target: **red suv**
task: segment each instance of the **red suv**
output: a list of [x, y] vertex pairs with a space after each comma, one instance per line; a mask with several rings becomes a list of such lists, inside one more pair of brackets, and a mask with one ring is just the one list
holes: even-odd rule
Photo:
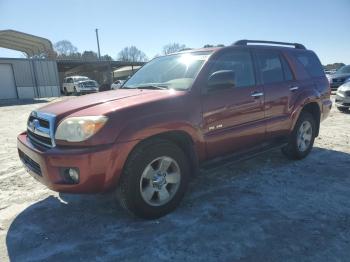
[[184, 194], [190, 177], [196, 173], [200, 165], [224, 156], [230, 159], [236, 159], [280, 146], [284, 154], [293, 159], [301, 159], [308, 155], [319, 132], [320, 122], [328, 116], [331, 106], [329, 82], [324, 74], [321, 64], [315, 53], [298, 44], [264, 41], [240, 40], [231, 46], [219, 48], [192, 50], [155, 58], [144, 66], [119, 89], [53, 103], [32, 112], [29, 118], [27, 131], [18, 136], [18, 152], [29, 173], [51, 189], [59, 192], [88, 193], [115, 190], [123, 206], [134, 214], [144, 218], [155, 218], [167, 214], [178, 205]]

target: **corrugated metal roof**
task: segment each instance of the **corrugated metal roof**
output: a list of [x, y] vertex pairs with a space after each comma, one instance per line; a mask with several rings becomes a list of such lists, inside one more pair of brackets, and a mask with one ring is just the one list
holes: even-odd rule
[[51, 58], [56, 57], [52, 46], [52, 42], [45, 38], [40, 37], [17, 31], [11, 30], [0, 30], [0, 47], [2, 47], [19, 51], [26, 53], [30, 57], [37, 55], [43, 54], [47, 54], [47, 58]]

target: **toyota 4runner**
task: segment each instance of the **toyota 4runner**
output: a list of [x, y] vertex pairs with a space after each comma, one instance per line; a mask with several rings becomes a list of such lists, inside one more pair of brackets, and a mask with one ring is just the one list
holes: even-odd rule
[[320, 122], [328, 116], [332, 105], [330, 98], [330, 87], [319, 60], [315, 54], [300, 44], [265, 41], [239, 40], [231, 46], [219, 48], [191, 50], [155, 58], [146, 64], [123, 85], [120, 89], [52, 103], [32, 112], [29, 117], [26, 131], [18, 135], [18, 153], [29, 173], [52, 190], [60, 192], [87, 193], [115, 190], [121, 204], [135, 215], [145, 218], [156, 218], [164, 215], [175, 209], [183, 197], [190, 177], [197, 172], [199, 166], [219, 158], [237, 159], [280, 146], [286, 156], [293, 159], [302, 159], [308, 155], [319, 132]]

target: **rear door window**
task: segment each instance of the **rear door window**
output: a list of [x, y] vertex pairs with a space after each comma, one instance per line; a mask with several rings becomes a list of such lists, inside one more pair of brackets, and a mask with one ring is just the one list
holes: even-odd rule
[[284, 74], [280, 58], [279, 53], [274, 51], [261, 50], [257, 50], [256, 53], [256, 57], [258, 73], [260, 77], [262, 84], [267, 84], [276, 83], [284, 81]]
[[304, 52], [300, 53], [297, 53], [296, 56], [297, 60], [303, 65], [305, 69], [311, 77], [317, 77], [324, 76], [324, 73], [323, 68], [319, 60], [315, 54], [311, 52]]

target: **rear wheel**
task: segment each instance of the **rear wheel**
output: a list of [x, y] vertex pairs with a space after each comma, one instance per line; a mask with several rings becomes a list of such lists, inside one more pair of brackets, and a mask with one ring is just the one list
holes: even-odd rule
[[153, 139], [142, 144], [133, 151], [128, 159], [118, 187], [117, 192], [121, 205], [133, 214], [139, 217], [149, 219], [157, 218], [165, 215], [175, 209], [179, 204], [185, 192], [187, 186], [189, 174], [189, 165], [184, 152], [176, 145], [166, 140], [158, 139]]
[[281, 150], [288, 158], [293, 159], [302, 159], [306, 157], [310, 152], [313, 146], [314, 140], [315, 139], [316, 123], [311, 113], [306, 112], [302, 112], [299, 118], [289, 139], [288, 145]]

